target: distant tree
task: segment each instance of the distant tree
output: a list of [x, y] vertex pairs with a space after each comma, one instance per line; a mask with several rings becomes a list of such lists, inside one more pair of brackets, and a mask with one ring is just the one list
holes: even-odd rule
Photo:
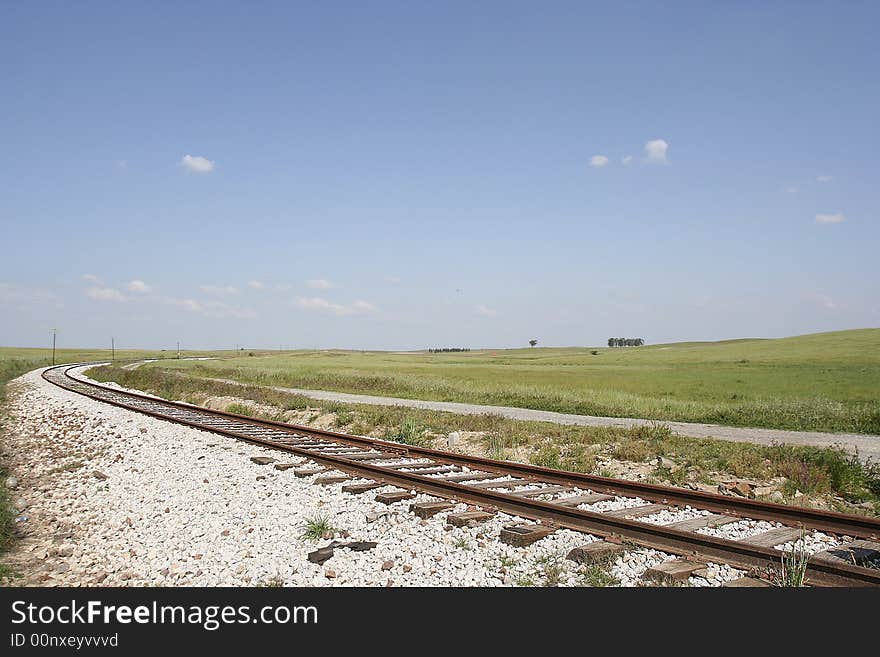
[[614, 337], [608, 339], [608, 347], [622, 347], [643, 346], [645, 342], [643, 338], [632, 338]]
[[537, 339], [533, 339], [529, 340], [530, 347], [534, 347], [538, 344], [538, 340]]

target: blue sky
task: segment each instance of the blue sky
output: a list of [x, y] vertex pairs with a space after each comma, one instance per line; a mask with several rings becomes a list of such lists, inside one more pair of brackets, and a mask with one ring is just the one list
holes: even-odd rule
[[63, 346], [100, 346], [114, 336], [121, 346], [262, 347], [422, 348], [428, 346], [522, 346], [533, 336], [545, 345], [594, 345], [613, 335], [645, 337], [648, 342], [782, 335], [880, 325], [878, 178], [880, 91], [879, 5], [870, 2], [604, 3], [571, 2], [195, 3], [27, 3], [0, 6], [0, 220], [5, 246], [0, 264], [0, 345], [43, 346], [56, 326]]

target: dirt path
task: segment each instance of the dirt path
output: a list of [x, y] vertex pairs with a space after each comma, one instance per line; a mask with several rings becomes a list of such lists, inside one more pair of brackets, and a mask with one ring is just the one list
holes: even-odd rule
[[[628, 427], [653, 424], [654, 420], [579, 415], [513, 407], [481, 405], [453, 402], [431, 401], [293, 388], [273, 387], [277, 391], [301, 395], [318, 400], [357, 404], [398, 406], [463, 414], [495, 414], [511, 419], [584, 426], [609, 426]], [[774, 443], [820, 447], [840, 446], [852, 452], [857, 452], [862, 459], [880, 462], [880, 436], [864, 434], [852, 434], [737, 427], [685, 422], [661, 421], [678, 434], [698, 438], [712, 438], [736, 442], [746, 442], [768, 445]], [[236, 381], [225, 379], [210, 379], [224, 383], [241, 384]]]

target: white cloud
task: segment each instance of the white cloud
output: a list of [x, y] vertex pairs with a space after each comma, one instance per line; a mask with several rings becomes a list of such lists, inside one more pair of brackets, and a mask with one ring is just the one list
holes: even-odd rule
[[498, 312], [482, 304], [478, 304], [474, 309], [477, 314], [487, 317], [495, 317]]
[[150, 286], [143, 281], [138, 279], [134, 279], [127, 284], [128, 291], [135, 293], [145, 294], [151, 292], [152, 290], [151, 286]]
[[665, 163], [667, 162], [667, 152], [669, 145], [665, 140], [660, 139], [648, 141], [645, 145], [645, 150], [648, 162]]
[[298, 306], [306, 309], [331, 312], [337, 315], [346, 315], [370, 313], [377, 311], [376, 306], [368, 302], [361, 300], [356, 301], [352, 304], [348, 305], [344, 305], [331, 302], [326, 299], [318, 297], [297, 297], [295, 301]]
[[307, 286], [312, 289], [329, 289], [337, 286], [333, 283], [324, 279], [311, 279], [306, 282]]
[[203, 306], [197, 301], [193, 299], [175, 299], [171, 298], [166, 300], [165, 302], [191, 312], [200, 312], [203, 310]]
[[259, 290], [264, 288], [264, 284], [260, 281], [256, 280], [252, 280], [248, 282], [248, 286], [253, 289], [258, 290]]
[[796, 186], [789, 186], [783, 189], [786, 193], [793, 194], [797, 193], [800, 189]]
[[93, 283], [97, 285], [101, 285], [101, 280], [96, 276], [92, 274], [82, 274], [82, 279], [88, 282]]
[[87, 290], [85, 294], [94, 299], [104, 301], [123, 302], [127, 300], [127, 299], [120, 291], [113, 288], [105, 287], [92, 287]]
[[253, 310], [235, 305], [231, 305], [215, 301], [207, 301], [202, 304], [202, 314], [208, 317], [221, 318], [229, 317], [239, 319], [253, 319], [257, 317], [256, 313]]
[[631, 162], [633, 158], [631, 155], [628, 155], [623, 157], [621, 161], [624, 166], [628, 166]]
[[257, 317], [256, 313], [250, 309], [211, 300], [202, 302], [189, 298], [182, 299], [174, 298], [165, 298], [160, 301], [166, 304], [174, 306], [186, 311], [199, 314], [211, 318], [225, 318], [252, 319]]
[[832, 224], [841, 223], [845, 220], [845, 216], [839, 212], [835, 214], [815, 214], [815, 222], [819, 224]]
[[179, 164], [192, 172], [199, 173], [207, 173], [214, 170], [215, 163], [207, 158], [200, 156], [193, 156], [188, 154], [183, 156]]
[[125, 160], [115, 160], [115, 165], [117, 169], [123, 170], [127, 169], [127, 161]]
[[836, 305], [834, 301], [831, 297], [824, 295], [818, 295], [817, 300], [822, 307], [829, 310], [835, 309]]
[[238, 288], [231, 286], [220, 286], [204, 285], [199, 287], [204, 293], [213, 296], [232, 296], [240, 294]]
[[609, 161], [607, 157], [603, 155], [594, 155], [590, 160], [590, 166], [598, 168], [604, 167]]
[[821, 183], [825, 183], [829, 182], [833, 180], [833, 177], [829, 175], [820, 175], [816, 177], [816, 180]]

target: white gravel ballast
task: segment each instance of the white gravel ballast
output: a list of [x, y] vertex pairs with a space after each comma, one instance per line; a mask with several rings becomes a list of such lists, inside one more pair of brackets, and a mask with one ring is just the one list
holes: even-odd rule
[[[498, 539], [502, 526], [521, 520], [503, 513], [476, 527], [449, 528], [445, 512], [423, 521], [408, 511], [410, 503], [438, 499], [425, 494], [389, 506], [373, 500], [379, 489], [358, 496], [341, 492], [342, 484], [314, 485], [313, 479], [252, 462], [250, 457], [269, 456], [281, 463], [298, 463], [304, 459], [219, 435], [148, 417], [63, 390], [41, 379], [41, 369], [22, 376], [9, 386], [9, 421], [3, 457], [16, 481], [12, 494], [19, 512], [16, 522], [22, 536], [4, 559], [19, 577], [6, 582], [13, 585], [206, 586], [278, 585], [293, 586], [413, 586], [584, 585], [584, 567], [565, 558], [570, 550], [597, 538], [569, 530], [559, 530], [525, 548], [508, 546]], [[309, 562], [308, 554], [330, 543], [331, 539], [307, 540], [302, 537], [308, 518], [325, 517], [337, 531], [334, 541], [375, 541], [375, 548], [360, 551], [340, 547], [323, 565]], [[673, 557], [653, 550], [634, 550], [619, 557], [608, 569], [623, 586], [639, 586], [644, 569]], [[695, 585], [717, 585], [740, 574], [726, 567], [712, 567], [717, 579], [692, 578]], [[465, 511], [463, 503], [450, 512]]]

